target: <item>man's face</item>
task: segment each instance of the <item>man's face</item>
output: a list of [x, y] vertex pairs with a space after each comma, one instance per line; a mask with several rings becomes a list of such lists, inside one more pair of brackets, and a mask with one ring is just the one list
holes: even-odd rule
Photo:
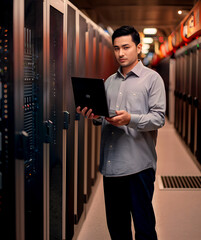
[[130, 71], [137, 63], [138, 61], [138, 54], [140, 53], [141, 49], [141, 44], [138, 44], [138, 47], [132, 40], [131, 34], [126, 36], [123, 36], [115, 38], [114, 40], [114, 44], [113, 44], [115, 56], [118, 62], [122, 68], [129, 68]]

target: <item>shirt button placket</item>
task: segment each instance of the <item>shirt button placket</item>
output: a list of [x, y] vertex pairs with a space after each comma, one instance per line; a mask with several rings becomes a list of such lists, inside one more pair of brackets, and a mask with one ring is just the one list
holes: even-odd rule
[[120, 108], [122, 101], [123, 96], [124, 86], [125, 86], [124, 81], [122, 81], [119, 91], [118, 97], [117, 100], [116, 109], [119, 110], [120, 110]]
[[106, 174], [109, 174], [110, 176], [111, 172], [111, 160], [108, 160], [106, 166]]

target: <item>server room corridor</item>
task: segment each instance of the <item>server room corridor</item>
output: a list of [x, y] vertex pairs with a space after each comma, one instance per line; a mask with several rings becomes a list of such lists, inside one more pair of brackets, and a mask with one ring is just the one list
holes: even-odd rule
[[[157, 149], [158, 159], [155, 186], [155, 191], [153, 201], [156, 217], [156, 227], [159, 240], [201, 240], [201, 234], [200, 222], [201, 216], [201, 209], [200, 205], [201, 201], [201, 188], [195, 189], [190, 188], [180, 189], [165, 189], [161, 184], [161, 176], [201, 176], [201, 173], [199, 168], [193, 160], [193, 157], [189, 151], [181, 138], [177, 133], [173, 125], [166, 120], [165, 126], [159, 130], [159, 134], [157, 142]], [[106, 222], [104, 204], [104, 199], [102, 181], [102, 176], [99, 175], [99, 178], [97, 182], [97, 187], [94, 194], [92, 202], [85, 220], [79, 232], [78, 236], [75, 236], [74, 239], [81, 240], [111, 240], [107, 229]]]
[[[156, 148], [158, 157], [153, 202], [156, 218], [156, 228], [159, 240], [201, 240], [201, 66], [201, 0], [72, 0], [1, 0], [0, 16], [0, 240], [110, 240], [106, 219], [102, 177], [99, 171], [100, 157], [102, 153], [108, 155], [108, 165], [115, 175], [128, 175], [140, 170], [137, 165], [152, 157], [153, 150], [147, 151], [142, 145], [127, 159], [126, 155], [133, 146], [127, 139], [122, 129], [117, 127], [113, 133], [114, 120], [108, 120], [108, 129], [112, 134], [108, 139], [119, 144], [101, 139], [101, 126], [90, 120], [76, 109], [81, 104], [76, 102], [73, 78], [81, 79], [82, 83], [79, 87], [87, 89], [87, 94], [81, 94], [92, 103], [96, 103], [85, 82], [87, 78], [95, 84], [94, 91], [100, 107], [105, 102], [106, 112], [98, 113], [96, 107], [86, 106], [93, 109], [95, 115], [108, 116], [110, 111], [122, 110], [134, 119], [121, 122], [137, 144], [142, 142], [137, 133], [139, 123], [136, 119], [157, 111], [161, 117], [165, 113], [166, 121], [165, 126], [159, 129]], [[137, 42], [131, 41], [117, 44], [119, 50], [124, 46], [122, 58], [116, 54], [113, 32], [121, 26], [133, 26], [139, 34]], [[99, 97], [100, 90], [97, 86], [97, 79], [107, 87], [107, 79], [120, 69], [121, 73], [129, 66], [134, 67], [122, 79], [118, 78], [119, 89], [113, 86]], [[154, 71], [160, 75], [164, 83], [166, 95], [166, 113], [164, 100], [159, 100], [158, 95], [159, 89]], [[137, 58], [141, 60], [139, 64], [154, 70], [147, 78], [134, 70]], [[152, 135], [152, 128], [144, 127], [142, 135]], [[137, 155], [138, 150], [142, 151], [135, 161], [129, 161]], [[153, 146], [145, 137], [142, 143]], [[106, 154], [102, 147], [104, 143], [109, 148]], [[145, 100], [146, 110], [142, 111], [141, 104]], [[136, 89], [132, 91], [129, 84], [135, 78], [132, 84]], [[118, 196], [125, 196], [118, 189]], [[123, 163], [117, 159], [130, 160]], [[116, 172], [115, 166], [124, 174]], [[164, 125], [157, 121], [156, 126]], [[131, 172], [126, 171], [132, 168], [136, 168]], [[158, 103], [164, 106], [157, 108]], [[134, 239], [135, 231], [132, 225]]]

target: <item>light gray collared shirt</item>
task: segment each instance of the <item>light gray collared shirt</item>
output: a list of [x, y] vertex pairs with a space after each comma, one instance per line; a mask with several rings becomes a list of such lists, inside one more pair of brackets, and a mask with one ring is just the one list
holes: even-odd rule
[[124, 77], [121, 73], [120, 69], [106, 80], [105, 85], [109, 109], [112, 110], [125, 110], [132, 115], [130, 122], [127, 126], [116, 127], [110, 124], [103, 118], [102, 125], [101, 148], [100, 163], [100, 172], [106, 176], [123, 176], [133, 174], [149, 168], [156, 169], [156, 163], [157, 157], [155, 148], [157, 136], [157, 129], [163, 126], [165, 122], [165, 112], [166, 102], [164, 84], [162, 79], [158, 73], [144, 66], [140, 60], [135, 67]]

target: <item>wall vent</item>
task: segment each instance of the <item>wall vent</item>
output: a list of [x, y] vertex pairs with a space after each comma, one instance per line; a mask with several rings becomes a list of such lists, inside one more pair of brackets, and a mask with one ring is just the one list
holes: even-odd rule
[[201, 176], [159, 176], [159, 188], [162, 189], [188, 189], [197, 190], [201, 190]]

